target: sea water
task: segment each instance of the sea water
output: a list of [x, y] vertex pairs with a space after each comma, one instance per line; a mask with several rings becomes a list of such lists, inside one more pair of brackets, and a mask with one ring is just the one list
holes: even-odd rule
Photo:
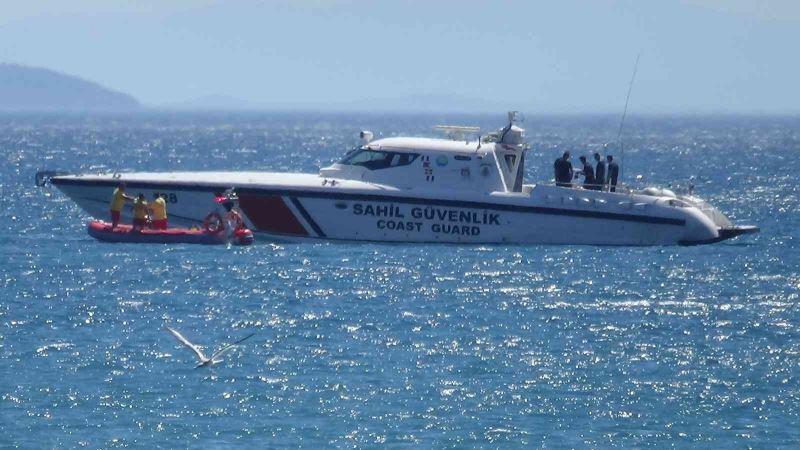
[[[358, 144], [358, 130], [368, 128], [378, 136], [430, 134], [433, 123], [480, 125], [485, 132], [503, 125], [502, 116], [234, 114], [158, 114], [124, 115], [0, 115], [0, 212], [0, 448], [362, 448], [709, 447], [791, 447], [800, 445], [800, 221], [797, 161], [800, 156], [800, 121], [796, 118], [706, 117], [632, 118], [624, 131], [624, 181], [648, 184], [693, 183], [696, 192], [741, 224], [760, 225], [762, 233], [705, 247], [496, 246], [259, 243], [249, 248], [97, 243], [86, 234], [87, 215], [56, 189], [34, 187], [34, 173], [40, 169], [92, 172], [147, 170], [259, 170], [315, 172]], [[531, 146], [526, 162], [529, 181], [550, 180], [554, 159], [567, 149], [576, 156], [604, 150], [603, 144], [616, 140], [617, 117], [528, 117], [524, 123]], [[171, 325], [209, 352], [220, 344], [257, 333], [212, 368], [195, 369], [193, 355], [163, 329]], [[615, 143], [605, 148], [621, 161], [623, 154]]]

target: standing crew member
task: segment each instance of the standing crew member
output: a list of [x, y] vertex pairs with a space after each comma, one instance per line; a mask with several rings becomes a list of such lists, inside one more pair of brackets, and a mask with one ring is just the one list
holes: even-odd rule
[[607, 181], [606, 178], [606, 166], [605, 161], [603, 161], [599, 153], [595, 151], [594, 158], [596, 162], [595, 177], [596, 186], [595, 187], [596, 190], [604, 190]]
[[152, 218], [152, 228], [158, 230], [167, 230], [167, 221], [166, 202], [163, 195], [156, 193], [154, 195], [155, 200], [149, 205]]
[[570, 151], [565, 151], [563, 156], [557, 159], [554, 164], [555, 177], [556, 185], [563, 187], [572, 187], [573, 171], [572, 165], [569, 161], [570, 157]]
[[240, 229], [245, 228], [243, 220], [241, 216], [236, 209], [238, 206], [238, 195], [232, 190], [228, 190], [222, 202], [222, 205], [226, 212], [223, 217], [223, 221], [228, 231], [232, 232]]
[[146, 226], [147, 222], [147, 212], [148, 206], [143, 193], [139, 193], [133, 204], [133, 224], [132, 231], [140, 231]]
[[608, 183], [610, 187], [610, 191], [614, 193], [617, 184], [619, 173], [619, 166], [613, 160], [612, 154], [607, 156], [608, 166]]
[[134, 198], [125, 194], [126, 184], [121, 182], [113, 192], [110, 206], [111, 218], [111, 226], [113, 230], [119, 223], [122, 209], [126, 200], [133, 201]]
[[583, 189], [594, 189], [595, 181], [594, 174], [594, 170], [587, 160], [586, 156], [580, 156], [580, 160], [582, 164], [583, 168], [576, 176], [580, 175], [584, 175]]

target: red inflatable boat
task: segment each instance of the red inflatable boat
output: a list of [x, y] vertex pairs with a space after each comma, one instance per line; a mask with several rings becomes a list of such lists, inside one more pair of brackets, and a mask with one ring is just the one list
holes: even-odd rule
[[[88, 234], [98, 240], [106, 242], [133, 243], [157, 243], [178, 244], [176, 243], [211, 245], [221, 245], [228, 244], [224, 230], [212, 231], [205, 229], [171, 228], [164, 230], [144, 229], [132, 232], [132, 225], [120, 225], [112, 229], [110, 224], [102, 221], [89, 221], [88, 226]], [[232, 245], [251, 245], [254, 241], [253, 233], [248, 229], [242, 228], [234, 231], [231, 241]]]

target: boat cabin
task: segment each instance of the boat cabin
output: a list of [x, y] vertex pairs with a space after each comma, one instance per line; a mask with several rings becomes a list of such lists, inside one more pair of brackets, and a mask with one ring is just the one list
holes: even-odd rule
[[[470, 140], [394, 137], [368, 142], [346, 154], [338, 163], [320, 170], [320, 176], [326, 178], [356, 180], [403, 189], [468, 190], [482, 193], [501, 192], [523, 192], [524, 157], [527, 146], [523, 141], [521, 128], [510, 124], [496, 133]], [[362, 136], [370, 137], [371, 133], [362, 132]]]

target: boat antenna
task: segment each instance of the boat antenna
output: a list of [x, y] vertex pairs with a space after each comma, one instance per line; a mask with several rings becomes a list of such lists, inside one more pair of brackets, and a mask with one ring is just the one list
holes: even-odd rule
[[626, 116], [633, 85], [636, 75], [641, 54], [640, 52], [636, 58], [626, 97], [624, 108], [619, 127], [617, 139], [620, 145], [621, 158], [620, 165], [620, 170], [619, 179], [623, 178], [624, 168], [624, 145], [621, 137]]

